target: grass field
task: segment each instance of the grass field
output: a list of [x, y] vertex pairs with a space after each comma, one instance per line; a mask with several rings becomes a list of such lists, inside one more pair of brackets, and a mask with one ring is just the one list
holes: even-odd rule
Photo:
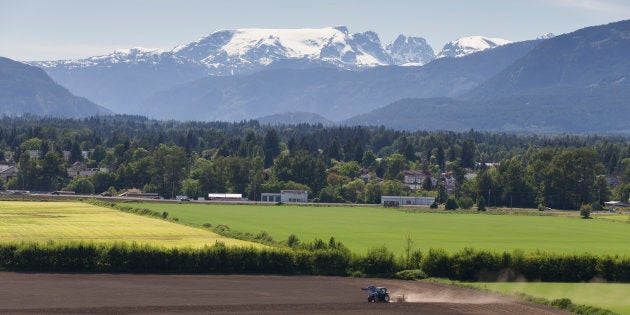
[[406, 235], [411, 234], [415, 249], [442, 248], [448, 251], [455, 251], [467, 247], [505, 251], [520, 249], [527, 251], [548, 251], [558, 253], [629, 254], [628, 239], [630, 235], [630, 227], [627, 223], [608, 220], [585, 220], [578, 217], [523, 215], [496, 215], [472, 213], [438, 213], [406, 212], [378, 207], [325, 207], [285, 205], [281, 206], [201, 204], [189, 203], [177, 204], [155, 203], [143, 203], [140, 207], [160, 212], [167, 211], [171, 217], [178, 217], [181, 221], [198, 225], [209, 223], [213, 225], [224, 224], [237, 231], [255, 233], [266, 231], [276, 240], [286, 240], [291, 233], [295, 234], [302, 240], [310, 241], [317, 237], [326, 240], [332, 235], [355, 252], [364, 253], [368, 248], [383, 245], [398, 254], [404, 253]]
[[514, 282], [508, 283], [467, 283], [468, 285], [493, 291], [508, 294], [519, 292], [527, 294], [531, 296], [540, 297], [550, 300], [562, 298], [570, 298], [574, 304], [582, 304], [600, 307], [622, 314], [630, 314], [630, 284], [602, 283], [546, 283], [536, 282], [530, 283]]
[[596, 214], [591, 216], [595, 219], [602, 220], [608, 220], [615, 221], [619, 222], [630, 223], [630, 215], [624, 214]]
[[209, 231], [161, 220], [126, 213], [119, 211], [78, 202], [36, 202], [0, 201], [0, 242], [11, 241], [42, 241], [55, 240], [108, 242], [115, 241], [125, 241], [164, 246], [191, 247], [202, 247], [206, 245], [213, 245], [217, 241], [223, 242], [227, 245], [253, 245], [251, 243], [225, 238]]

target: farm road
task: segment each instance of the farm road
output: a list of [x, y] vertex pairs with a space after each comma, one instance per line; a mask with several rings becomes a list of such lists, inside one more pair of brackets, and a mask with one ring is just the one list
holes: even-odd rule
[[[373, 314], [395, 313], [400, 314], [568, 314], [552, 308], [474, 290], [433, 283], [393, 280], [329, 277], [287, 276], [207, 275], [148, 275], [126, 274], [61, 274], [0, 272], [0, 314], [31, 314], [35, 313], [82, 314], [260, 314]], [[367, 292], [359, 289], [370, 284], [389, 287], [393, 301], [403, 293], [407, 298], [408, 303], [367, 303]]]

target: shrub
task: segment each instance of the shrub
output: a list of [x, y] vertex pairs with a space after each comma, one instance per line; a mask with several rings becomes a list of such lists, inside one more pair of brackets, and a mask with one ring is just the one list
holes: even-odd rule
[[486, 211], [486, 204], [485, 200], [483, 196], [479, 196], [477, 199], [477, 211]]
[[394, 254], [391, 252], [384, 246], [369, 248], [367, 254], [364, 258], [359, 261], [360, 270], [361, 270], [368, 274], [375, 275], [389, 275], [393, 274], [397, 270], [397, 266], [394, 258]]
[[353, 271], [350, 276], [352, 277], [359, 278], [363, 278], [367, 277], [367, 275], [361, 271]]
[[439, 277], [452, 278], [452, 263], [449, 254], [443, 249], [430, 249], [426, 255], [422, 258], [421, 267], [422, 270], [432, 277]]
[[456, 210], [458, 206], [457, 203], [454, 198], [450, 198], [446, 201], [445, 206], [445, 210]]
[[405, 270], [397, 272], [396, 275], [397, 278], [405, 280], [417, 280], [424, 279], [428, 278], [427, 274], [423, 272], [423, 271], [419, 269], [414, 269], [416, 270]]
[[434, 201], [430, 206], [431, 209], [436, 209], [438, 208], [438, 204], [437, 201]]
[[292, 234], [288, 237], [287, 242], [287, 246], [292, 247], [290, 248], [294, 248], [298, 246], [299, 246], [300, 242], [299, 238], [294, 234]]
[[472, 208], [473, 204], [474, 204], [472, 199], [469, 197], [462, 197], [457, 200], [457, 204], [458, 204], [460, 208], [465, 209], [467, 210]]
[[592, 206], [589, 204], [583, 204], [580, 208], [580, 216], [585, 219], [589, 219], [592, 211]]
[[566, 298], [562, 298], [558, 299], [555, 299], [550, 302], [550, 305], [561, 309], [567, 309], [572, 303], [572, 301], [570, 299]]

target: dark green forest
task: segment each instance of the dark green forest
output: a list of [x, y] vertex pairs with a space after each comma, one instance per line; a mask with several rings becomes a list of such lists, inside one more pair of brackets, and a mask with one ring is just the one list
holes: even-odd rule
[[[306, 124], [278, 126], [261, 125], [257, 121], [227, 122], [196, 122], [158, 121], [139, 116], [97, 116], [84, 119], [44, 118], [32, 116], [0, 118], [0, 160], [19, 169], [18, 175], [7, 181], [0, 180], [0, 189], [40, 191], [71, 190], [80, 193], [119, 193], [132, 187], [168, 198], [182, 194], [193, 198], [205, 196], [210, 192], [240, 193], [251, 200], [259, 200], [262, 192], [278, 192], [283, 189], [305, 189], [313, 202], [363, 203], [380, 203], [380, 195], [435, 196], [438, 203], [448, 203], [449, 207], [480, 210], [493, 206], [577, 209], [586, 206], [597, 210], [610, 199], [627, 202], [630, 191], [630, 139], [621, 136], [512, 134], [474, 131], [460, 132], [441, 131], [429, 132], [408, 132], [379, 127], [341, 126], [329, 127]], [[67, 170], [77, 166], [77, 162], [87, 168], [100, 170], [88, 177], [70, 177]], [[29, 150], [38, 150], [40, 157], [32, 156]]]

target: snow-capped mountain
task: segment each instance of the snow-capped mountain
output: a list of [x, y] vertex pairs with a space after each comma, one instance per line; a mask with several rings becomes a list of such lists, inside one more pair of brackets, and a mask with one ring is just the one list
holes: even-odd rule
[[177, 47], [172, 51], [174, 55], [183, 57], [205, 65], [211, 74], [227, 74], [247, 72], [270, 64], [279, 61], [288, 59], [323, 62], [346, 68], [367, 67], [391, 64], [391, 59], [384, 49], [377, 34], [372, 32], [368, 32], [352, 34], [344, 27], [331, 27], [318, 29], [243, 29], [218, 31], [187, 45]]
[[158, 64], [167, 60], [173, 60], [179, 63], [185, 63], [190, 61], [176, 57], [170, 52], [166, 52], [160, 49], [151, 49], [140, 47], [135, 47], [128, 49], [120, 49], [106, 55], [95, 56], [84, 59], [68, 60], [44, 61], [29, 62], [29, 64], [38, 66], [44, 68], [49, 68], [62, 66], [69, 69], [99, 66], [110, 66], [114, 64], [135, 64], [139, 63], [146, 64]]
[[436, 57], [436, 58], [451, 57], [461, 57], [484, 50], [511, 43], [509, 40], [498, 38], [491, 38], [480, 36], [471, 36], [469, 37], [464, 37], [447, 43]]
[[33, 62], [29, 63], [44, 68], [61, 67], [66, 69], [108, 66], [114, 64], [158, 64], [165, 60], [179, 64], [196, 64], [206, 69], [207, 73], [213, 75], [228, 75], [256, 71], [273, 63], [288, 60], [322, 64], [329, 64], [342, 68], [352, 69], [388, 65], [401, 65], [408, 64], [421, 65], [434, 59], [433, 49], [420, 37], [406, 37], [402, 35], [393, 43], [386, 45], [382, 44], [377, 34], [371, 31], [351, 34], [345, 26], [314, 29], [241, 29], [217, 31], [194, 42], [176, 47], [170, 51], [166, 51], [136, 48], [115, 51], [107, 55], [75, 60]]
[[386, 46], [386, 50], [391, 57], [394, 64], [401, 65], [423, 65], [429, 62], [435, 58], [435, 54], [433, 48], [429, 46], [424, 38], [418, 37], [406, 37], [403, 35], [399, 35], [394, 42], [391, 43]]
[[350, 33], [344, 26], [315, 29], [241, 29], [217, 31], [194, 42], [176, 47], [169, 51], [140, 48], [117, 50], [110, 54], [75, 60], [45, 61], [28, 62], [28, 64], [42, 68], [55, 80], [77, 95], [85, 97], [116, 112], [126, 112], [130, 106], [138, 105], [142, 100], [158, 91], [210, 75], [229, 76], [239, 74], [248, 74], [265, 69], [276, 68], [302, 69], [320, 67], [331, 67], [345, 69], [360, 69], [388, 65], [421, 65], [434, 59], [433, 50], [422, 38], [405, 37], [385, 47], [375, 32]]
[[552, 38], [556, 36], [555, 34], [551, 33], [547, 33], [543, 34], [537, 37], [537, 39], [543, 39], [543, 40]]

